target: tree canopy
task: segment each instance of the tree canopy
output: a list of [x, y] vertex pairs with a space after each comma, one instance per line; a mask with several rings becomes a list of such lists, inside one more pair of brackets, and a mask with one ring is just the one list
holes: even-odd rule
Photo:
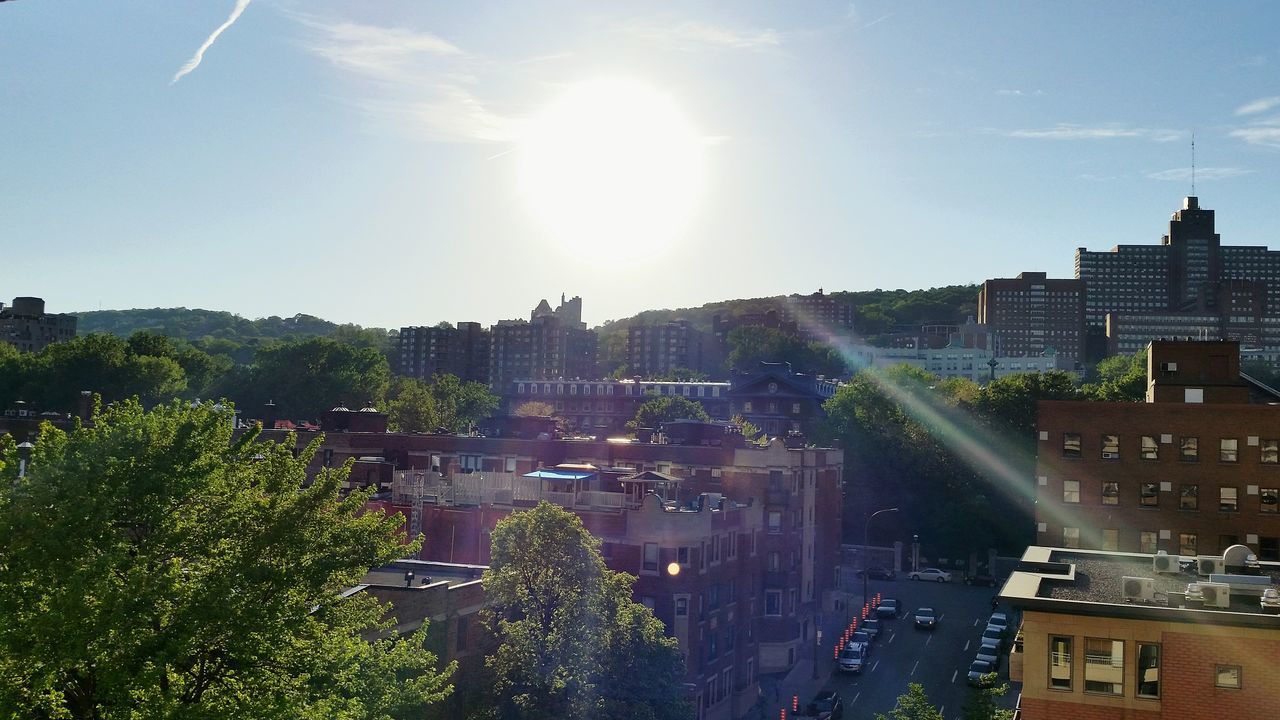
[[448, 693], [450, 668], [436, 669], [436, 658], [425, 649], [425, 631], [367, 642], [364, 635], [387, 630], [382, 607], [370, 595], [339, 596], [369, 569], [413, 551], [402, 544], [401, 517], [362, 512], [366, 494], [339, 495], [348, 468], [322, 470], [305, 488], [306, 469], [319, 441], [294, 458], [293, 443], [260, 443], [253, 432], [236, 439], [227, 411], [209, 404], [176, 402], [145, 411], [137, 401], [124, 401], [96, 414], [93, 424], [68, 433], [43, 425], [25, 477], [18, 478], [13, 441], [0, 442], [0, 647], [0, 716], [35, 718], [261, 718], [268, 717], [388, 719], [417, 716]]
[[887, 715], [880, 713], [876, 713], [876, 720], [944, 720], [942, 712], [935, 707], [929, 700], [921, 683], [909, 683], [907, 692], [900, 695], [896, 705]]
[[631, 429], [642, 428], [659, 429], [663, 423], [684, 419], [709, 421], [710, 417], [700, 403], [683, 397], [670, 395], [655, 397], [638, 406], [635, 417], [627, 423]]
[[773, 328], [754, 326], [743, 326], [730, 331], [726, 340], [730, 348], [726, 364], [732, 370], [750, 371], [756, 369], [760, 362], [788, 362], [794, 371], [833, 376], [845, 375], [847, 367], [837, 351], [828, 345], [817, 342], [808, 342]]
[[501, 645], [486, 661], [495, 678], [495, 711], [498, 718], [586, 720], [590, 718], [623, 717], [639, 720], [673, 720], [690, 716], [682, 687], [683, 665], [676, 640], [665, 635], [662, 624], [648, 609], [630, 599], [634, 576], [608, 570], [599, 552], [599, 542], [586, 530], [578, 516], [544, 501], [531, 510], [516, 513], [500, 521], [492, 533], [492, 560], [483, 577], [490, 608], [484, 612]]

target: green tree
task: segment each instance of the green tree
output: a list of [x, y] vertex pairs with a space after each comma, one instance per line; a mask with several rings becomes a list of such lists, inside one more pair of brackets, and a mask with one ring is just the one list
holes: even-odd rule
[[491, 565], [483, 576], [489, 607], [485, 615], [501, 645], [486, 661], [495, 678], [495, 709], [498, 717], [537, 720], [623, 717], [644, 720], [673, 720], [690, 716], [680, 681], [684, 670], [676, 640], [665, 636], [662, 625], [647, 608], [631, 600], [633, 576], [608, 570], [599, 552], [599, 541], [593, 538], [576, 515], [544, 501], [531, 510], [511, 515], [497, 524], [492, 535]]
[[391, 379], [387, 359], [375, 348], [360, 348], [325, 338], [312, 338], [307, 340], [278, 343], [262, 348], [257, 352], [248, 385], [239, 389], [231, 388], [227, 396], [244, 406], [257, 408], [270, 399], [276, 403], [282, 416], [298, 419], [318, 418], [322, 412], [343, 403], [359, 406], [369, 402], [380, 403], [386, 394]]
[[257, 443], [255, 432], [236, 439], [226, 410], [176, 401], [147, 412], [135, 401], [123, 401], [96, 415], [92, 426], [65, 432], [43, 425], [25, 478], [17, 479], [12, 444], [4, 446], [0, 480], [0, 683], [0, 716], [32, 718], [260, 718], [269, 717], [390, 719], [418, 715], [449, 692], [449, 667], [439, 672], [423, 631], [367, 642], [363, 636], [390, 629], [380, 618], [386, 609], [369, 595], [339, 596], [368, 570], [414, 550], [401, 544], [401, 517], [363, 512], [366, 493], [339, 494], [348, 469], [324, 470], [305, 487], [306, 469], [320, 441], [295, 458], [293, 438], [283, 444]]
[[750, 442], [763, 441], [761, 437], [764, 433], [762, 429], [752, 423], [739, 414], [731, 417], [730, 422], [739, 427], [743, 437]]
[[1008, 692], [1010, 686], [1006, 683], [1000, 685], [998, 675], [994, 672], [982, 677], [980, 686], [972, 689], [962, 708], [963, 720], [1013, 720], [1014, 710], [1001, 708], [996, 701]]
[[547, 402], [530, 400], [522, 403], [512, 410], [512, 415], [522, 417], [546, 417], [554, 415], [555, 411], [554, 406]]
[[640, 405], [634, 418], [627, 423], [631, 429], [641, 428], [659, 429], [663, 423], [683, 419], [709, 421], [710, 417], [700, 403], [678, 396], [662, 396], [651, 399]]
[[432, 377], [431, 390], [434, 397], [440, 425], [454, 432], [465, 432], [475, 423], [493, 414], [500, 404], [500, 400], [486, 385], [476, 382], [462, 382], [453, 374], [439, 374]]
[[428, 384], [415, 378], [397, 377], [392, 380], [387, 402], [388, 422], [390, 430], [401, 432], [431, 432], [440, 426], [440, 419], [437, 411], [435, 398]]
[[898, 696], [896, 707], [887, 714], [876, 713], [876, 720], [944, 720], [942, 713], [930, 703], [921, 683], [909, 683], [907, 692]]
[[695, 382], [706, 381], [708, 378], [707, 374], [683, 367], [677, 367], [652, 379], [661, 381], [680, 382]]
[[1099, 363], [1091, 374], [1097, 381], [1084, 385], [1081, 389], [1081, 393], [1085, 399], [1110, 402], [1144, 402], [1147, 388], [1147, 354], [1145, 349], [1133, 355], [1119, 355], [1106, 358]]

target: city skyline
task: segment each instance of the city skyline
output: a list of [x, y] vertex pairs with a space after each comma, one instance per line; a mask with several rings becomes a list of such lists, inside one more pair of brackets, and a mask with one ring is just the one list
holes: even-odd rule
[[[1190, 192], [1190, 143], [1194, 131], [1201, 205], [1215, 210], [1224, 245], [1280, 245], [1267, 212], [1280, 162], [1280, 51], [1267, 33], [1280, 11], [1263, 3], [1217, 6], [1029, 6], [812, 3], [802, 5], [663, 3], [639, 11], [620, 3], [485, 4], [359, 8], [328, 2], [226, 0], [190, 9], [135, 3], [79, 9], [20, 2], [0, 5], [0, 81], [17, 101], [2, 106], [6, 260], [0, 267], [0, 294], [44, 296], [53, 312], [180, 306], [225, 310], [251, 317], [308, 313], [336, 321], [390, 327], [473, 320], [489, 325], [559, 292], [585, 297], [584, 318], [590, 326], [647, 309], [685, 307], [736, 297], [973, 283], [1033, 270], [1070, 278], [1074, 248], [1158, 243], [1168, 217]], [[658, 292], [616, 293], [620, 279], [653, 284]], [[602, 176], [628, 192], [611, 194], [582, 179]], [[635, 198], [654, 200], [654, 212], [636, 212]]]

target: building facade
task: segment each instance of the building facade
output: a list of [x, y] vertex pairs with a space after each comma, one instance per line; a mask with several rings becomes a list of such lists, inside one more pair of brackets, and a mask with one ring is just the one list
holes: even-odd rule
[[854, 305], [825, 294], [821, 287], [817, 292], [807, 295], [793, 294], [786, 297], [785, 304], [788, 315], [797, 321], [799, 333], [807, 339], [820, 340], [834, 336], [842, 336], [850, 334], [854, 328], [856, 313]]
[[544, 298], [532, 312], [529, 320], [503, 320], [491, 328], [492, 340], [490, 355], [490, 385], [495, 388], [505, 388], [511, 381], [523, 378], [542, 380], [547, 379], [594, 379], [598, 377], [596, 332], [589, 330], [581, 319], [582, 303], [580, 296], [567, 300], [562, 296], [560, 305], [554, 311]]
[[[1021, 683], [1018, 716], [1024, 720], [1079, 718], [1086, 720], [1190, 720], [1273, 716], [1280, 678], [1275, 670], [1280, 661], [1280, 606], [1263, 602], [1264, 592], [1277, 593], [1280, 567], [1273, 563], [1259, 563], [1237, 569], [1238, 573], [1207, 576], [1174, 566], [1171, 572], [1156, 571], [1157, 556], [1032, 546], [1026, 550], [1018, 568], [1005, 584], [999, 596], [1022, 614], [1009, 665], [1010, 680]], [[1212, 604], [1207, 593], [1186, 591], [1211, 579], [1229, 592], [1216, 593]]]
[[720, 363], [710, 336], [696, 329], [687, 320], [675, 320], [663, 324], [647, 325], [634, 325], [628, 328], [627, 368], [630, 374], [646, 378], [655, 378], [668, 375], [678, 369], [690, 370], [709, 376], [721, 374]]
[[1052, 371], [1075, 372], [1076, 362], [1049, 350], [1042, 356], [1002, 356], [981, 348], [948, 346], [936, 349], [927, 347], [915, 348], [888, 348], [863, 345], [853, 345], [842, 349], [842, 353], [861, 367], [887, 367], [899, 364], [905, 364], [925, 370], [941, 378], [964, 378], [980, 384], [1015, 373], [1042, 373]]
[[1037, 536], [1039, 544], [1118, 551], [1191, 555], [1217, 553], [1236, 543], [1249, 544], [1265, 560], [1280, 560], [1280, 407], [1250, 402], [1254, 390], [1240, 378], [1238, 346], [1231, 342], [1158, 341], [1150, 345], [1147, 403], [1043, 401], [1039, 404], [1036, 503]]
[[6, 307], [0, 302], [0, 341], [11, 345], [21, 352], [38, 352], [53, 343], [68, 341], [75, 338], [77, 319], [74, 315], [45, 313], [45, 300], [35, 297], [15, 297], [11, 306]]
[[427, 380], [437, 374], [452, 374], [464, 381], [489, 383], [491, 333], [477, 322], [459, 322], [455, 327], [444, 324], [432, 327], [418, 326], [400, 328], [397, 344], [397, 370], [402, 375]]
[[1082, 361], [1085, 356], [1085, 328], [1086, 284], [1078, 279], [1049, 279], [1044, 272], [1025, 272], [1012, 279], [993, 279], [985, 281], [978, 296], [978, 323], [986, 326], [996, 337], [996, 352], [1007, 357], [1028, 357], [1043, 356], [1050, 350], [1070, 361]]

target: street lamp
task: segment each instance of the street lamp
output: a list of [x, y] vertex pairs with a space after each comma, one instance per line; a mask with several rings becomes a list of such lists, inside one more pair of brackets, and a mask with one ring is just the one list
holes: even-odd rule
[[[864, 527], [864, 543], [863, 547], [864, 559], [868, 556], [867, 549], [869, 546], [869, 529], [872, 519], [878, 515], [891, 512], [896, 512], [900, 509], [896, 507], [878, 510], [874, 512], [868, 517]], [[864, 576], [864, 604], [869, 602], [869, 568], [865, 559], [864, 560], [863, 574]]]
[[30, 459], [35, 446], [27, 440], [17, 445], [17, 449], [19, 457], [18, 479], [25, 477]]

